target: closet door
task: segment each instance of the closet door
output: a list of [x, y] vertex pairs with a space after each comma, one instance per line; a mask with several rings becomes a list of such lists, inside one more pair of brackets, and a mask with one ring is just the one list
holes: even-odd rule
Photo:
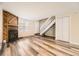
[[60, 16], [62, 17], [57, 17], [56, 20], [56, 40], [60, 40], [64, 41], [69, 42], [70, 32], [70, 17], [68, 16]]
[[62, 22], [63, 22], [62, 29], [63, 30], [62, 33], [63, 37], [63, 41], [69, 42], [70, 30], [69, 32], [70, 28], [69, 30], [70, 26], [70, 17], [68, 16], [64, 16]]
[[62, 34], [63, 28], [62, 30], [63, 25], [62, 21], [62, 17], [56, 17], [56, 40], [63, 40]]

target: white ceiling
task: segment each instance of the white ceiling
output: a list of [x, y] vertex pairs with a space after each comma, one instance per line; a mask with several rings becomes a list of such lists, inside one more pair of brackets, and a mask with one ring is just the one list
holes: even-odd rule
[[3, 6], [3, 10], [4, 9], [22, 18], [23, 18], [31, 20], [38, 20], [44, 18], [46, 18], [50, 16], [63, 14], [66, 13], [79, 12], [79, 3], [77, 2], [78, 3], [74, 2], [72, 3], [68, 2], [70, 3], [66, 2], [60, 2], [62, 3], [58, 2], [5, 2], [0, 4], [4, 5]]

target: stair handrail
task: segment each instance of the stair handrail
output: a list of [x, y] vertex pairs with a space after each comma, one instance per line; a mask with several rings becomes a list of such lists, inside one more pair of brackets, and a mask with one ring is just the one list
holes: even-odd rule
[[51, 18], [46, 20], [46, 21], [40, 29], [40, 32], [48, 26], [55, 18], [55, 16], [53, 16], [48, 18]]
[[[53, 22], [54, 25], [55, 21], [54, 19], [48, 26], [50, 26], [48, 27], [46, 27], [46, 29], [50, 27], [52, 25]], [[40, 33], [40, 35], [45, 31], [44, 29], [44, 31]]]
[[49, 17], [42, 25], [40, 28], [40, 29], [49, 21], [51, 17]]

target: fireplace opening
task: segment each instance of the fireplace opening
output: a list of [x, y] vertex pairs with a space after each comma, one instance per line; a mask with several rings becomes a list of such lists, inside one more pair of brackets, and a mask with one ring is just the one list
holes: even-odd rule
[[8, 42], [13, 42], [17, 40], [18, 38], [18, 30], [14, 30], [14, 28], [12, 31], [12, 29], [8, 31], [8, 38], [9, 38]]

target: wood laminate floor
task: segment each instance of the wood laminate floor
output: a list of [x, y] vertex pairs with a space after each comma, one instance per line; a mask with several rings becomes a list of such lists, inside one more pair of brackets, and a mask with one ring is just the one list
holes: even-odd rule
[[29, 37], [21, 39], [16, 42], [12, 43], [10, 43], [10, 47], [6, 47], [2, 55], [5, 56], [79, 56], [79, 49], [73, 46], [71, 46], [73, 45], [66, 42], [61, 41], [57, 41], [51, 38], [44, 37], [38, 36], [31, 36], [33, 37]]

